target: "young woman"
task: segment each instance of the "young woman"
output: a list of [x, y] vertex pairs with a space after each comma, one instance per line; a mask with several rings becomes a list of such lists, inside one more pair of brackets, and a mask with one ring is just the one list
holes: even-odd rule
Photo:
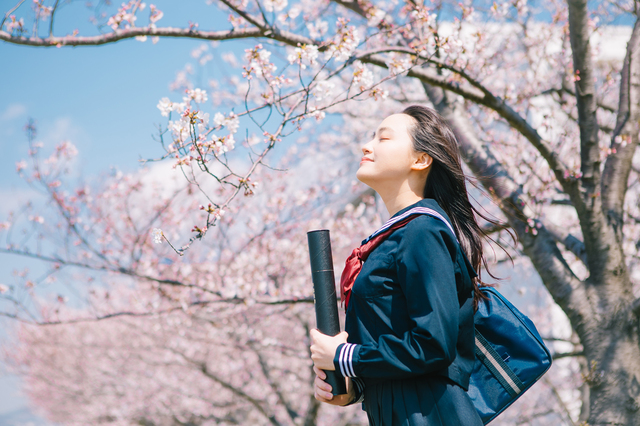
[[[401, 113], [388, 116], [374, 132], [373, 139], [362, 147], [363, 155], [356, 178], [375, 190], [384, 202], [394, 225], [368, 254], [352, 285], [347, 305], [345, 331], [334, 337], [311, 330], [311, 351], [314, 364], [316, 400], [335, 405], [347, 405], [362, 401], [371, 425], [477, 426], [483, 424], [466, 392], [474, 362], [474, 306], [480, 296], [477, 273], [483, 261], [482, 242], [483, 234], [476, 221], [474, 213], [483, 217], [469, 202], [456, 139], [451, 129], [433, 109], [412, 105]], [[323, 370], [339, 370], [347, 379], [347, 394], [333, 396]]]

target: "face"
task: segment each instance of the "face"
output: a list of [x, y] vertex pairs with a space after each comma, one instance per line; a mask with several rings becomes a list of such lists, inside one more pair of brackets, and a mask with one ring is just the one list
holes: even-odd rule
[[[371, 140], [362, 147], [363, 156], [361, 160], [360, 167], [356, 175], [358, 179], [378, 192], [394, 189], [417, 173], [424, 172], [431, 162], [430, 158], [427, 154], [415, 152], [409, 132], [414, 122], [413, 118], [405, 114], [395, 114], [386, 118], [375, 131]], [[428, 165], [423, 163], [428, 160]]]

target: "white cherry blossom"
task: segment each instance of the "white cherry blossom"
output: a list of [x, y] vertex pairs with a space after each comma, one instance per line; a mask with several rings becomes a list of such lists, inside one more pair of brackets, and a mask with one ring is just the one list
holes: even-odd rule
[[288, 0], [264, 0], [264, 7], [267, 12], [278, 12], [283, 10], [288, 4]]
[[164, 238], [163, 231], [159, 228], [154, 228], [151, 233], [153, 238], [153, 242], [156, 244], [158, 244], [162, 243], [163, 236]]
[[158, 102], [157, 107], [160, 111], [162, 116], [163, 116], [167, 117], [172, 110], [173, 106], [173, 104], [169, 99], [168, 97], [164, 97]]

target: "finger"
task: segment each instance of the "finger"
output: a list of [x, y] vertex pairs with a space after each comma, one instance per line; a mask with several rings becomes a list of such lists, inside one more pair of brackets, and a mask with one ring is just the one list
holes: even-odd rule
[[315, 340], [319, 332], [317, 329], [311, 329], [310, 332], [310, 336], [313, 342], [315, 343]]
[[327, 403], [331, 402], [330, 401], [324, 398], [320, 395], [317, 393], [314, 394], [314, 395], [317, 400], [321, 402]]
[[314, 383], [317, 389], [320, 389], [326, 392], [331, 392], [332, 388], [332, 386], [326, 382], [317, 377], [314, 379]]
[[328, 402], [332, 400], [333, 399], [333, 395], [329, 392], [324, 391], [316, 388], [315, 394], [316, 398], [317, 399], [322, 401], [323, 402]]
[[326, 372], [325, 374], [324, 370], [320, 369], [314, 365], [313, 368], [314, 371], [319, 378], [323, 380], [326, 380]]

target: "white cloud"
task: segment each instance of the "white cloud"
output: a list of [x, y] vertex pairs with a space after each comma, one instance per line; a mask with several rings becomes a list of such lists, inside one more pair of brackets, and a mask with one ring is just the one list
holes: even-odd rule
[[22, 104], [10, 104], [0, 115], [0, 122], [13, 120], [26, 114], [27, 110], [26, 106]]
[[70, 117], [59, 117], [54, 120], [54, 122], [40, 133], [45, 141], [46, 142], [57, 144], [64, 140], [73, 140], [84, 135], [81, 128], [75, 125]]

